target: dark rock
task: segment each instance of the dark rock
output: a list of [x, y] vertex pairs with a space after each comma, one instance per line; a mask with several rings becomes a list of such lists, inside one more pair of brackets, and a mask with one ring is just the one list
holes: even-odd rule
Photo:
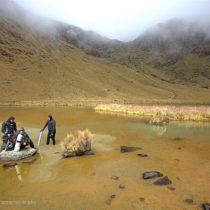
[[183, 148], [179, 147], [176, 149], [180, 150]]
[[193, 202], [193, 200], [191, 199], [185, 199], [184, 201], [187, 203], [192, 204]]
[[164, 175], [157, 171], [151, 171], [149, 172], [145, 172], [142, 174], [142, 178], [145, 179], [149, 179], [157, 177], [160, 177]]
[[174, 191], [176, 189], [173, 187], [168, 187], [170, 186], [166, 187], [170, 190]]
[[12, 167], [18, 165], [17, 163], [7, 163], [2, 165], [4, 166], [2, 167]]
[[117, 176], [112, 176], [111, 179], [115, 180], [119, 180], [119, 177]]
[[106, 201], [107, 206], [108, 205], [111, 205], [112, 200], [117, 196], [114, 194], [112, 194]]
[[121, 146], [120, 152], [123, 153], [130, 152], [138, 150], [141, 150], [143, 148], [137, 147], [123, 146]]
[[22, 163], [26, 164], [30, 164], [34, 163], [37, 159], [36, 158], [30, 161], [23, 161]]
[[167, 185], [172, 184], [172, 181], [167, 178], [169, 177], [166, 176], [164, 177], [159, 179], [152, 184], [157, 185]]
[[120, 190], [121, 189], [124, 189], [126, 187], [123, 185], [119, 185]]
[[210, 203], [203, 203], [202, 206], [203, 210], [210, 210]]
[[141, 154], [137, 154], [138, 156], [143, 157], [148, 157], [148, 155], [143, 153], [139, 153]]
[[142, 202], [144, 202], [146, 200], [142, 197], [141, 197], [138, 199]]
[[90, 155], [94, 155], [95, 154], [91, 151], [86, 151], [85, 153], [78, 155], [80, 154], [72, 153], [64, 153], [62, 154], [63, 158], [73, 157], [80, 156]]
[[114, 195], [113, 193], [110, 197], [111, 199], [112, 197], [112, 199], [116, 197], [115, 193]]

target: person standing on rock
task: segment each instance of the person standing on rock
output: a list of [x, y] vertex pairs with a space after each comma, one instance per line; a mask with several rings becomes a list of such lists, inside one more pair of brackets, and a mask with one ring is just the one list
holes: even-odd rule
[[56, 127], [56, 122], [52, 117], [52, 115], [48, 115], [48, 120], [43, 128], [42, 130], [41, 128], [41, 132], [43, 132], [48, 125], [48, 133], [47, 140], [46, 144], [48, 145], [50, 142], [50, 138], [52, 139], [53, 143], [53, 145], [55, 145], [55, 141]]
[[1, 151], [5, 149], [8, 141], [11, 135], [13, 135], [17, 130], [15, 121], [15, 117], [11, 116], [8, 120], [2, 123], [2, 132], [4, 135], [2, 137], [3, 143], [1, 149]]

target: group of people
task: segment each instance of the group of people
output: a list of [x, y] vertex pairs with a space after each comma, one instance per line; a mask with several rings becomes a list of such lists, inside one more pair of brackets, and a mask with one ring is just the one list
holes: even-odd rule
[[[19, 150], [23, 149], [24, 148], [29, 145], [32, 148], [34, 148], [34, 144], [32, 140], [26, 132], [24, 128], [22, 126], [18, 131], [17, 129], [15, 119], [15, 117], [11, 116], [8, 120], [2, 123], [2, 128], [1, 130], [3, 134], [2, 138], [3, 142], [1, 149], [1, 151], [10, 151], [15, 150], [15, 146], [18, 142], [20, 146]], [[53, 145], [55, 145], [56, 123], [54, 119], [53, 120], [52, 115], [48, 115], [48, 119], [45, 125], [41, 131], [42, 132], [44, 131], [47, 126], [48, 128], [48, 132], [46, 145], [50, 143], [50, 138], [52, 139]], [[17, 137], [20, 136], [21, 136], [21, 138]]]

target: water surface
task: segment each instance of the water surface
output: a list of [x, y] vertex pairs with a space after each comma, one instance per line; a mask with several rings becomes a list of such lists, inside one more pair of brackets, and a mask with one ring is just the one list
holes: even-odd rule
[[[80, 110], [64, 108], [0, 108], [0, 123], [14, 115], [16, 119], [18, 127], [23, 126], [37, 145], [39, 133], [45, 122], [48, 114], [52, 114], [56, 118], [57, 125], [56, 146], [46, 144], [46, 130], [41, 143], [41, 151], [29, 160], [37, 159], [34, 163], [28, 164], [18, 160], [18, 167], [4, 169], [0, 164], [0, 208], [7, 209], [121, 209], [200, 209], [201, 203], [210, 201], [210, 124], [194, 122], [172, 122], [167, 126], [151, 126], [136, 118], [100, 114], [90, 110]], [[92, 149], [95, 155], [78, 157], [66, 159], [61, 159], [61, 152], [59, 144], [69, 132], [87, 128], [94, 133]], [[160, 171], [172, 181], [172, 186], [157, 186], [153, 185], [154, 180], [142, 180], [142, 173], [151, 170]], [[122, 145], [139, 147], [143, 150], [126, 153], [119, 153]], [[145, 153], [149, 156], [145, 158], [137, 156], [138, 153]], [[120, 180], [112, 180], [110, 176], [118, 176]], [[184, 199], [192, 199], [194, 203], [186, 203]], [[115, 198], [110, 201], [109, 197], [115, 193]], [[124, 190], [119, 188], [120, 184], [125, 186]]]

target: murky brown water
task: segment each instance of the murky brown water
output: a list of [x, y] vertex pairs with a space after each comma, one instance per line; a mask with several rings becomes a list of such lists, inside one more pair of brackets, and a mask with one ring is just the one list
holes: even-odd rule
[[[18, 166], [5, 169], [0, 164], [0, 208], [7, 209], [125, 209], [199, 209], [202, 202], [210, 202], [210, 123], [192, 123], [172, 122], [166, 127], [149, 126], [137, 119], [108, 115], [104, 115], [88, 110], [73, 110], [65, 108], [39, 108], [35, 109], [11, 108], [0, 108], [0, 122], [4, 121], [11, 115], [15, 115], [18, 126], [23, 126], [37, 145], [39, 131], [45, 123], [48, 114], [54, 115], [57, 122], [56, 146], [51, 145], [46, 146], [46, 131], [41, 143], [41, 152], [28, 160], [38, 159], [30, 165], [18, 160]], [[61, 159], [59, 144], [69, 131], [89, 128], [95, 135], [92, 147], [95, 155], [65, 159]], [[161, 172], [172, 180], [172, 185], [166, 186], [157, 186], [153, 185], [154, 180], [142, 180], [142, 172], [156, 170]], [[126, 153], [120, 153], [120, 145], [141, 147], [143, 150]], [[150, 156], [144, 158], [137, 156], [138, 153], [146, 153]], [[184, 199], [192, 199], [194, 203], [185, 203]], [[110, 202], [109, 198], [113, 193], [117, 196]], [[110, 176], [119, 176], [119, 180], [112, 180]], [[125, 189], [119, 189], [120, 184], [124, 185]], [[139, 200], [144, 197], [144, 201]]]

